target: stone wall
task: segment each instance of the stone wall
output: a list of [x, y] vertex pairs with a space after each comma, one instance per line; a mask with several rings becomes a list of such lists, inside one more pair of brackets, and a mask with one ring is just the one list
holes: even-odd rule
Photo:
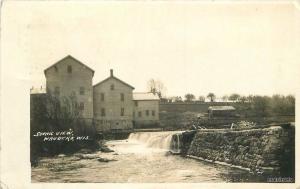
[[281, 176], [294, 176], [295, 162], [295, 130], [294, 126], [286, 125], [281, 126], [274, 126], [266, 128], [260, 128], [245, 130], [227, 130], [223, 129], [199, 130], [195, 135], [191, 143], [187, 152], [188, 156], [200, 157], [202, 159], [211, 161], [224, 162], [231, 165], [242, 166], [240, 167], [249, 168], [253, 173], [277, 174]]

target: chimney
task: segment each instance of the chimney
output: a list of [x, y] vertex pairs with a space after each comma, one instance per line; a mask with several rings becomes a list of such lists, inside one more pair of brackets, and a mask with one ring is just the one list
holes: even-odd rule
[[113, 77], [113, 69], [110, 69], [110, 77]]

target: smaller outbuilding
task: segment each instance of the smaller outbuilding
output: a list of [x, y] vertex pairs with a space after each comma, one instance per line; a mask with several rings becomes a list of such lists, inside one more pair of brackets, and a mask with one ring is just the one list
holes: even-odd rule
[[218, 117], [231, 117], [235, 115], [236, 109], [232, 106], [209, 106], [208, 109], [208, 114], [209, 118]]
[[140, 93], [134, 92], [133, 95], [134, 106], [133, 119], [134, 127], [137, 128], [141, 128], [158, 127], [159, 125], [159, 99], [158, 95], [155, 95], [151, 93]]

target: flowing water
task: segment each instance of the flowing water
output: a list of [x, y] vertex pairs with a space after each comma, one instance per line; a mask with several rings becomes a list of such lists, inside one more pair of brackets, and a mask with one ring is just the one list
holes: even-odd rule
[[[169, 182], [250, 182], [254, 181], [258, 182], [261, 178], [255, 177], [245, 171], [228, 167], [185, 158], [178, 155], [173, 155], [168, 151], [172, 150], [178, 153], [179, 141], [179, 137], [177, 143], [172, 145], [172, 136], [174, 137], [177, 132], [143, 132], [139, 133], [132, 133], [127, 140], [116, 140], [107, 142], [108, 147], [115, 151], [111, 153], [96, 152], [91, 154], [75, 154], [71, 156], [46, 158], [41, 159], [37, 167], [32, 167], [32, 182], [107, 182], [111, 183], [124, 182], [150, 182], [154, 183]], [[112, 160], [108, 162], [97, 161], [99, 157]], [[77, 158], [84, 156], [86, 158]]]

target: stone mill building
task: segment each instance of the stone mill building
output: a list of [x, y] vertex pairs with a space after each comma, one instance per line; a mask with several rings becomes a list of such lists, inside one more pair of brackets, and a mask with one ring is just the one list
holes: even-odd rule
[[81, 118], [88, 121], [100, 132], [104, 131], [123, 130], [130, 130], [135, 127], [141, 128], [142, 127], [154, 126], [159, 124], [159, 100], [158, 96], [151, 93], [133, 93], [134, 87], [118, 78], [114, 75], [113, 70], [110, 70], [109, 77], [93, 85], [93, 78], [95, 71], [78, 60], [69, 55], [44, 70], [45, 77], [46, 77], [46, 92], [57, 96], [61, 99], [72, 95], [76, 96], [77, 103], [79, 106], [80, 114]]

